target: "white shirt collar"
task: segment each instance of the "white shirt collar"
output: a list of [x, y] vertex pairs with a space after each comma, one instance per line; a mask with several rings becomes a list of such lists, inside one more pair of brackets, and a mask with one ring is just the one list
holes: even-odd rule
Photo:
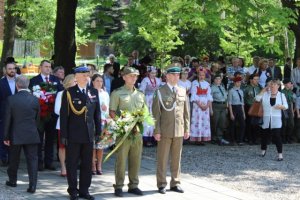
[[173, 91], [173, 87], [175, 87], [176, 90], [177, 88], [177, 84], [174, 86], [170, 85], [172, 84], [167, 83], [167, 84], [171, 91]]
[[86, 87], [84, 87], [86, 88], [82, 88], [78, 86], [79, 90], [80, 88], [81, 93], [83, 89], [86, 91], [84, 92], [87, 92]]
[[48, 77], [48, 81], [50, 81], [50, 75], [44, 76], [46, 75], [41, 74], [43, 81], [46, 82], [46, 77]]

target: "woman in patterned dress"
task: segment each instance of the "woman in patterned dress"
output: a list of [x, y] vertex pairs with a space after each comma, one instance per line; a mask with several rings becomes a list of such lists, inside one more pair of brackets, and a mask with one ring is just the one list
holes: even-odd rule
[[212, 140], [211, 139], [210, 116], [210, 112], [212, 115], [212, 102], [211, 89], [209, 83], [205, 80], [206, 76], [206, 72], [204, 69], [200, 69], [199, 73], [198, 74], [198, 79], [193, 81], [192, 83], [191, 94], [191, 101], [193, 105], [192, 112], [190, 141], [196, 143], [194, 144], [203, 145], [205, 144], [203, 142]]
[[[148, 69], [148, 76], [143, 79], [140, 85], [140, 87], [139, 89], [145, 94], [146, 102], [147, 105], [150, 113], [152, 113], [152, 109], [153, 97], [155, 90], [159, 88], [161, 84], [161, 80], [158, 78], [156, 76], [157, 71], [155, 67], [151, 66], [149, 66]], [[147, 125], [149, 124], [144, 123], [143, 137], [144, 145], [149, 147], [154, 145], [154, 140], [153, 135], [154, 127], [152, 126]]]

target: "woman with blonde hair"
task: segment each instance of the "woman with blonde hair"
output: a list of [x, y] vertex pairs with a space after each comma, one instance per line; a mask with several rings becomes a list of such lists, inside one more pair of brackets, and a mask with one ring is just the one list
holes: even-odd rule
[[277, 161], [283, 161], [282, 148], [281, 132], [282, 124], [282, 110], [286, 110], [288, 107], [287, 101], [285, 95], [278, 90], [280, 86], [280, 81], [273, 79], [270, 83], [269, 87], [265, 87], [255, 98], [256, 101], [261, 101], [263, 109], [263, 119], [261, 141], [261, 152], [260, 156], [265, 158], [268, 143], [270, 138], [272, 137], [277, 149], [278, 156]]
[[[65, 156], [65, 145], [61, 143], [60, 138], [60, 118], [58, 117], [57, 121], [56, 128], [58, 131], [58, 144], [59, 148], [58, 150], [58, 154], [61, 166], [61, 172], [60, 176], [65, 177], [66, 177], [66, 173]], [[66, 76], [63, 82], [63, 86], [65, 90], [75, 85], [76, 83], [74, 74], [70, 74]], [[57, 94], [55, 102], [55, 108], [54, 110], [57, 115], [60, 115], [61, 102], [63, 91], [61, 91], [57, 93]]]
[[[109, 116], [109, 95], [107, 91], [105, 90], [104, 77], [99, 74], [94, 74], [91, 80], [93, 84], [93, 87], [98, 90], [99, 101], [101, 112], [101, 122], [102, 130], [103, 130]], [[93, 153], [92, 172], [93, 175], [102, 175], [102, 165], [103, 151], [103, 147], [97, 144], [98, 140], [96, 137], [95, 141]]]

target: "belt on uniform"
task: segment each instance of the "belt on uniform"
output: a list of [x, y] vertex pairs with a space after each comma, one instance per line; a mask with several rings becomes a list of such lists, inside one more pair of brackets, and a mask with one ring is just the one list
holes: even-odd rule
[[226, 104], [225, 100], [224, 102], [218, 101], [213, 101], [213, 103], [218, 104]]

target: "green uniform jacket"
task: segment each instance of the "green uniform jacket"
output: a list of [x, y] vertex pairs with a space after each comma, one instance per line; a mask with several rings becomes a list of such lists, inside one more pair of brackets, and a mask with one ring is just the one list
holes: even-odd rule
[[[189, 99], [184, 88], [177, 86], [177, 94], [173, 93], [167, 84], [166, 84], [158, 89], [161, 95], [162, 101], [165, 107], [163, 107], [160, 101], [156, 90], [153, 101], [152, 110], [153, 116], [155, 120], [155, 127], [154, 134], [161, 134], [161, 137], [171, 138], [176, 137], [183, 137], [185, 133], [189, 133], [190, 122], [189, 105]], [[176, 102], [176, 106], [172, 111], [168, 111], [163, 108], [171, 109], [175, 100]]]

